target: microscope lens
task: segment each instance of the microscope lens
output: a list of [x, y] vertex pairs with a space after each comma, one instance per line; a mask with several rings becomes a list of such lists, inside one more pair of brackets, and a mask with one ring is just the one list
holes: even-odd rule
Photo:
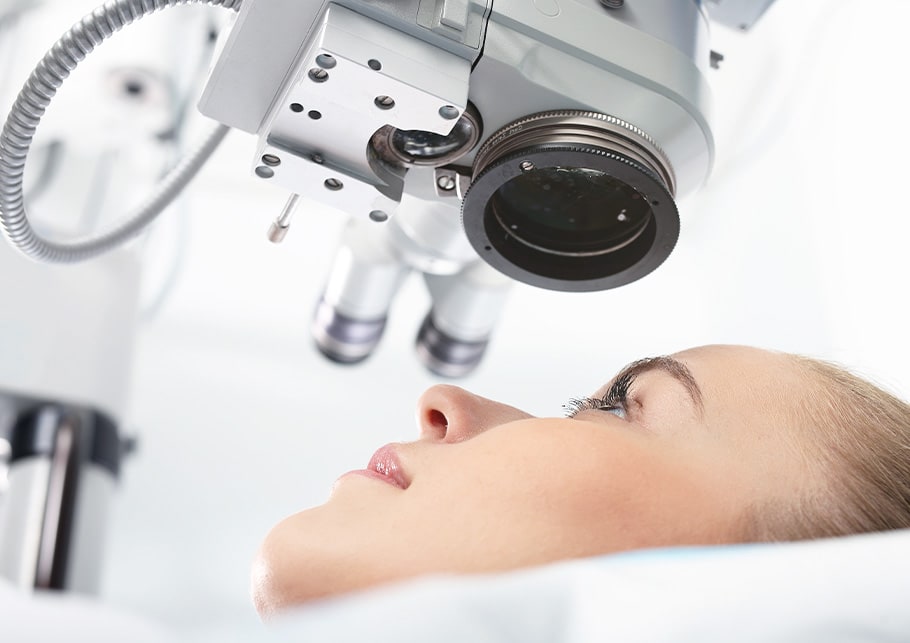
[[585, 168], [551, 167], [532, 170], [509, 180], [491, 197], [488, 207], [505, 232], [519, 241], [542, 251], [555, 254], [588, 255], [612, 252], [636, 239], [645, 228], [652, 214], [650, 205], [633, 187], [603, 172]]
[[635, 281], [657, 268], [671, 252], [679, 235], [679, 218], [673, 197], [675, 178], [668, 160], [652, 138], [634, 126], [609, 115], [586, 112], [544, 112], [521, 119], [498, 130], [482, 145], [475, 158], [473, 180], [463, 200], [462, 221], [467, 238], [482, 259], [508, 277], [543, 288], [570, 291], [589, 291], [613, 288]]

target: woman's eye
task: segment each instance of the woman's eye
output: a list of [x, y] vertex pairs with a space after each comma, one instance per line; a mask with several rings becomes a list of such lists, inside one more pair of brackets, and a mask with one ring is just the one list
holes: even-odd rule
[[624, 402], [615, 401], [611, 402], [604, 399], [590, 398], [574, 398], [567, 403], [563, 405], [566, 412], [567, 417], [572, 418], [576, 416], [583, 411], [598, 411], [612, 414], [624, 420], [627, 420], [627, 414], [625, 409]]
[[634, 373], [627, 372], [617, 376], [609, 388], [606, 394], [599, 398], [584, 397], [571, 399], [563, 406], [569, 419], [576, 416], [579, 412], [587, 410], [595, 410], [610, 413], [624, 420], [628, 420], [627, 403], [631, 387], [635, 379]]

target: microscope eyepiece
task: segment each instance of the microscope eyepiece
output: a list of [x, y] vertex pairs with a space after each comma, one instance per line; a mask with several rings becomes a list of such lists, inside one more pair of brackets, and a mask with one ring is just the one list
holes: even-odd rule
[[519, 281], [555, 290], [574, 291], [604, 290], [632, 282], [657, 268], [671, 252], [679, 235], [679, 218], [673, 198], [674, 179], [669, 162], [651, 138], [627, 123], [606, 115], [582, 112], [549, 112], [528, 117], [497, 132], [482, 146], [475, 161], [474, 179], [464, 199], [462, 215], [466, 235], [478, 254], [493, 267]]
[[311, 328], [311, 332], [318, 350], [331, 361], [340, 364], [356, 364], [366, 359], [375, 349], [382, 337], [386, 323], [386, 318], [363, 320], [347, 316], [322, 299], [318, 304]]
[[478, 340], [468, 341], [452, 336], [438, 328], [433, 319], [433, 311], [430, 311], [424, 320], [418, 332], [415, 346], [418, 359], [428, 370], [437, 375], [450, 378], [460, 378], [472, 372], [478, 365], [483, 357], [489, 342], [489, 337]]

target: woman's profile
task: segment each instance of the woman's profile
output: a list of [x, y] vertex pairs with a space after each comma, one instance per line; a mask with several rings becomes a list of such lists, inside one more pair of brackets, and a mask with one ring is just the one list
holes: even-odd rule
[[326, 504], [292, 515], [273, 528], [260, 548], [253, 570], [253, 596], [261, 615], [316, 599], [427, 574], [495, 572], [639, 548], [794, 540], [910, 527], [910, 405], [833, 365], [801, 357], [741, 346], [707, 346], [632, 363], [591, 396], [568, 401], [566, 418], [539, 418], [446, 384], [429, 388], [418, 401], [419, 441], [380, 447], [366, 468], [339, 477]]

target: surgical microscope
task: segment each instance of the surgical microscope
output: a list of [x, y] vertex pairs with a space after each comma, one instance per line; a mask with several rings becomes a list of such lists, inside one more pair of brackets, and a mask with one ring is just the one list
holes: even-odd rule
[[[288, 201], [265, 232], [275, 244], [285, 239], [297, 211], [337, 210], [348, 217], [323, 293], [316, 305], [310, 332], [319, 351], [334, 362], [353, 365], [366, 359], [380, 342], [395, 295], [412, 272], [424, 279], [432, 302], [416, 332], [416, 357], [435, 375], [452, 378], [467, 375], [481, 362], [513, 281], [568, 293], [598, 291], [627, 285], [655, 271], [673, 251], [681, 228], [676, 199], [697, 189], [709, 176], [714, 155], [708, 75], [723, 57], [710, 49], [710, 22], [748, 31], [774, 0], [112, 0], [77, 23], [55, 43], [24, 83], [0, 135], [0, 223], [7, 241], [33, 261], [16, 264], [22, 279], [4, 279], [4, 290], [28, 289], [28, 279], [56, 293], [43, 310], [0, 310], [0, 328], [6, 329], [0, 360], [0, 439], [8, 435], [8, 485], [0, 528], [0, 574], [22, 586], [97, 592], [101, 537], [123, 450], [123, 383], [128, 377], [131, 329], [135, 328], [135, 260], [114, 250], [141, 234], [191, 180], [232, 127], [258, 137], [250, 178], [285, 190]], [[54, 96], [77, 66], [108, 38], [149, 14], [189, 3], [228, 9], [232, 24], [220, 34], [197, 108], [217, 124], [160, 182], [145, 202], [104, 232], [69, 240], [47, 236], [31, 222], [23, 177], [36, 133]], [[78, 340], [53, 323], [86, 307], [65, 301], [65, 272], [36, 263], [82, 263], [108, 285], [95, 293], [109, 314], [73, 316], [81, 329]], [[67, 348], [76, 340], [83, 377], [50, 355], [42, 368], [29, 367], [41, 358], [14, 352], [25, 344]]]

